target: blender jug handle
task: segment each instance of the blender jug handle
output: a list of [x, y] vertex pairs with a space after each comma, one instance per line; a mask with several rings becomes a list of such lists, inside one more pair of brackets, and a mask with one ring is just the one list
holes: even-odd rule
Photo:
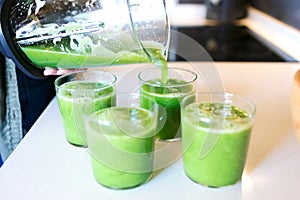
[[14, 5], [15, 1], [7, 0], [0, 0], [0, 52], [5, 56], [13, 60], [15, 64], [23, 73], [32, 78], [46, 78], [43, 74], [43, 69], [36, 68], [27, 58], [15, 45], [13, 41], [13, 36], [12, 36], [9, 24], [9, 15], [10, 15], [9, 11], [11, 10], [10, 8]]

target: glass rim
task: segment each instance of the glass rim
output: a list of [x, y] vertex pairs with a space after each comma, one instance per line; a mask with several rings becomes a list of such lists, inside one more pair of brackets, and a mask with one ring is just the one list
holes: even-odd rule
[[[63, 80], [63, 79], [76, 74], [83, 74], [87, 73], [100, 74], [107, 74], [111, 76], [112, 77], [112, 81], [106, 81], [107, 85], [103, 86], [105, 87], [97, 88], [85, 88], [81, 90], [85, 90], [87, 91], [94, 90], [101, 90], [106, 89], [115, 85], [117, 81], [117, 77], [113, 73], [105, 71], [101, 71], [85, 70], [79, 70], [81, 71], [76, 71], [72, 72], [62, 75], [55, 79], [54, 84], [56, 88], [60, 88], [64, 83], [77, 81], [85, 82], [89, 82], [92, 80], [76, 80], [70, 79], [70, 80], [65, 82], [62, 84], [59, 85], [59, 81]], [[82, 89], [64, 88], [64, 90], [69, 91], [71, 92], [76, 90], [77, 91]], [[101, 83], [105, 82], [100, 80], [98, 81], [94, 81], [97, 82]]]
[[[149, 100], [153, 102], [153, 106], [152, 104], [150, 108], [147, 108], [141, 107], [140, 102], [140, 97], [143, 96], [139, 93], [123, 92], [116, 95], [119, 96], [123, 96], [119, 98], [122, 101], [118, 102], [118, 100], [117, 100], [115, 105], [91, 112], [88, 111], [89, 105], [85, 105], [84, 108], [84, 115], [87, 120], [87, 122], [102, 123], [105, 121], [110, 121], [112, 120], [119, 124], [120, 120], [120, 117], [117, 112], [124, 110], [128, 111], [131, 110], [139, 112], [139, 111], [148, 113], [146, 114], [148, 115], [136, 116], [131, 113], [128, 112], [124, 115], [129, 116], [129, 121], [133, 123], [137, 123], [141, 124], [140, 119], [151, 119], [151, 123], [146, 127], [150, 127], [154, 125], [150, 125], [154, 123], [155, 123], [155, 131], [154, 135], [146, 135], [146, 137], [143, 137], [143, 134], [133, 132], [129, 134], [131, 137], [138, 138], [147, 138], [155, 136], [157, 129], [159, 108], [159, 104], [153, 99], [149, 97], [145, 97]], [[104, 112], [109, 112], [112, 114], [112, 118], [109, 118], [99, 121], [98, 117], [97, 117], [99, 113], [103, 113]], [[111, 133], [110, 133], [107, 135], [115, 135]], [[134, 119], [139, 117], [139, 120]], [[128, 98], [123, 99], [124, 96]], [[119, 127], [123, 126], [121, 123]], [[138, 100], [138, 102], [135, 101]], [[100, 131], [99, 134], [101, 134]], [[90, 128], [93, 129], [95, 128]]]
[[[203, 96], [203, 95], [208, 96], [212, 96], [221, 97], [225, 99], [223, 100], [229, 100], [229, 99], [233, 100], [233, 97], [237, 98], [239, 100], [244, 103], [245, 103], [249, 106], [250, 106], [251, 111], [250, 109], [249, 113], [247, 110], [247, 112], [249, 116], [248, 118], [253, 118], [256, 113], [257, 109], [255, 104], [250, 100], [247, 98], [234, 93], [226, 92], [197, 92], [193, 94], [190, 94], [184, 97], [182, 101], [182, 105], [188, 99], [192, 97]], [[212, 99], [214, 98], [212, 97], [211, 97]], [[200, 101], [203, 102], [205, 101]]]
[[154, 70], [158, 70], [160, 71], [162, 69], [155, 67], [157, 68], [154, 67], [150, 68], [149, 68], [143, 71], [139, 72], [138, 77], [139, 80], [142, 81], [143, 84], [146, 84], [151, 86], [160, 87], [162, 86], [168, 88], [176, 87], [180, 87], [192, 84], [193, 83], [197, 80], [198, 76], [197, 73], [194, 72], [190, 70], [176, 67], [168, 67], [168, 71], [171, 70], [178, 70], [186, 72], [192, 74], [194, 76], [192, 80], [186, 81], [184, 82], [186, 83], [174, 84], [170, 85], [166, 85], [154, 83], [149, 83], [149, 80], [143, 80], [141, 76], [144, 72]]

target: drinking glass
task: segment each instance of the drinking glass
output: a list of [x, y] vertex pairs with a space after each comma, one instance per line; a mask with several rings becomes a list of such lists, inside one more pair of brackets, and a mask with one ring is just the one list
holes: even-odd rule
[[117, 189], [124, 189], [136, 187], [146, 182], [151, 178], [153, 169], [154, 137], [157, 129], [158, 107], [154, 102], [152, 107], [148, 109], [144, 109], [140, 107], [140, 94], [117, 93], [117, 105], [115, 106], [91, 113], [89, 111], [85, 117], [87, 131], [88, 147], [91, 159], [93, 174], [97, 182], [106, 187]]
[[[195, 85], [197, 78], [197, 74], [189, 70], [180, 68], [168, 68], [168, 72], [166, 81], [164, 84], [162, 80], [163, 72], [158, 68], [149, 68], [139, 73], [138, 77], [140, 82], [141, 104], [144, 108], [148, 108], [154, 101], [160, 105], [160, 116], [165, 116], [160, 119], [164, 124], [156, 136], [157, 139], [162, 140], [175, 141], [181, 139], [181, 132], [180, 123], [181, 119], [180, 114], [180, 108], [181, 100], [187, 95], [193, 94], [195, 91]], [[149, 99], [154, 100], [149, 102]]]
[[56, 93], [59, 106], [67, 141], [72, 144], [78, 146], [87, 146], [86, 135], [83, 119], [83, 110], [84, 106], [88, 107], [90, 112], [108, 107], [114, 106], [116, 101], [115, 92], [115, 85], [117, 79], [115, 75], [108, 72], [98, 71], [80, 71], [58, 77], [55, 81]]
[[219, 93], [199, 93], [185, 97], [182, 103], [182, 134], [183, 160], [184, 170], [187, 176], [192, 180], [198, 183], [211, 187], [220, 187], [234, 184], [241, 179], [246, 159], [251, 132], [254, 120], [255, 110], [255, 105], [248, 100], [237, 95], [228, 93], [223, 94]]

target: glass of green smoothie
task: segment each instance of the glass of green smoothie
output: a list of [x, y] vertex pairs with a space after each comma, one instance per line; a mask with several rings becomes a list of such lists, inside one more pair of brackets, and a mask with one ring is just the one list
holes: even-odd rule
[[234, 94], [225, 93], [221, 94], [215, 93], [196, 93], [198, 94], [188, 96], [183, 99], [181, 108], [182, 116], [182, 135], [183, 157], [184, 171], [189, 178], [197, 183], [211, 187], [219, 187], [232, 185], [240, 181], [244, 168], [247, 152], [256, 109], [254, 104], [243, 98]]
[[83, 118], [83, 110], [84, 106], [88, 107], [90, 112], [113, 106], [115, 105], [116, 98], [115, 95], [115, 84], [117, 79], [116, 76], [108, 72], [98, 71], [78, 71], [73, 73], [67, 74], [59, 77], [55, 80], [56, 94], [63, 123], [65, 135], [68, 142], [74, 145], [86, 147], [87, 143], [85, 130]]
[[159, 131], [156, 136], [157, 140], [172, 141], [176, 141], [181, 139], [181, 132], [180, 123], [181, 119], [180, 114], [180, 108], [181, 100], [186, 96], [195, 93], [195, 85], [197, 78], [197, 74], [193, 72], [186, 69], [176, 68], [168, 68], [167, 74], [163, 74], [165, 72], [158, 68], [149, 68], [139, 73], [138, 77], [140, 82], [141, 104], [142, 107], [147, 108], [152, 105], [153, 100], [149, 102], [149, 99], [154, 100], [160, 107], [159, 111], [161, 116], [166, 116], [159, 119], [163, 121], [164, 125], [162, 125]]
[[90, 153], [92, 166], [94, 177], [98, 183], [106, 187], [116, 189], [126, 189], [136, 187], [148, 181], [152, 177], [154, 146], [154, 137], [156, 133], [158, 112], [158, 107], [154, 102], [152, 107], [148, 109], [140, 108], [139, 98], [139, 94], [132, 94], [118, 93], [117, 104], [116, 106], [108, 108], [86, 115], [85, 120], [87, 130], [88, 148]]

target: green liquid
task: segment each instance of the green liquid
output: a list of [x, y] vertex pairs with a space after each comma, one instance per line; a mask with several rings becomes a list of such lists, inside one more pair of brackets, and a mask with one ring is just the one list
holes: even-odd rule
[[59, 42], [49, 41], [41, 41], [40, 43], [30, 44], [25, 43], [20, 45], [20, 47], [26, 55], [37, 67], [42, 68], [48, 67], [57, 68], [84, 68], [104, 66], [138, 63], [152, 62], [158, 66], [166, 66], [166, 60], [162, 54], [163, 47], [161, 45], [154, 42], [145, 42], [147, 53], [144, 52], [134, 45], [136, 44], [128, 38], [127, 34], [123, 35], [116, 35], [115, 38], [110, 38], [106, 41], [99, 39], [99, 44], [95, 44], [87, 41], [91, 41], [91, 38], [96, 37], [96, 36], [77, 37], [75, 42], [68, 37], [60, 39]]
[[156, 136], [158, 139], [165, 140], [170, 140], [180, 138], [181, 134], [180, 127], [180, 105], [181, 101], [185, 96], [193, 93], [194, 91], [193, 85], [186, 82], [182, 80], [174, 79], [167, 79], [166, 83], [164, 83], [160, 80], [152, 80], [147, 82], [147, 84], [143, 84], [141, 88], [141, 107], [148, 109], [153, 105], [153, 102], [155, 102], [161, 106], [159, 116], [164, 116], [165, 121], [159, 121], [159, 126], [163, 125], [161, 129]]
[[[182, 137], [184, 153], [183, 156], [184, 168], [186, 175], [196, 182], [205, 185], [212, 187], [217, 187], [235, 184], [235, 183], [239, 181], [242, 175], [246, 159], [250, 135], [252, 126], [247, 114], [246, 111], [240, 109], [234, 106], [228, 105], [210, 103], [204, 104], [196, 103], [192, 103], [183, 110], [182, 119]], [[221, 118], [221, 113], [226, 113], [226, 118]], [[213, 123], [210, 119], [216, 120]], [[219, 132], [215, 129], [219, 129], [222, 128]], [[203, 152], [209, 149], [204, 155]]]
[[151, 177], [152, 173], [154, 141], [154, 137], [156, 126], [156, 120], [153, 120], [149, 111], [147, 110], [137, 108], [115, 107], [110, 108], [99, 111], [93, 114], [95, 121], [91, 120], [89, 121], [87, 126], [89, 149], [91, 154], [93, 171], [95, 179], [101, 184], [110, 188], [122, 189], [135, 187], [145, 182]]
[[155, 64], [161, 71], [161, 80], [162, 84], [166, 84], [166, 83], [168, 79], [168, 67], [167, 60], [165, 55], [163, 55], [162, 51], [159, 49], [147, 49], [149, 54], [151, 58], [150, 59], [154, 65]]
[[[104, 83], [91, 82], [75, 81], [72, 82], [68, 82], [61, 86], [57, 95], [60, 110], [63, 122], [64, 129], [66, 136], [68, 142], [75, 145], [80, 146], [87, 146], [86, 136], [85, 132], [83, 116], [83, 108], [88, 109], [92, 112], [94, 109], [95, 111], [115, 105], [115, 99], [114, 88]], [[91, 102], [91, 98], [93, 99]]]
[[118, 27], [111, 29], [105, 25], [105, 22], [99, 21], [88, 21], [68, 22], [46, 24], [41, 25], [40, 23], [30, 25], [29, 27], [23, 27], [16, 39], [20, 48], [32, 63], [37, 67], [43, 69], [46, 67], [67, 69], [96, 67], [136, 63], [152, 62], [162, 70], [162, 82], [165, 83], [167, 76], [167, 65], [165, 47], [162, 43], [149, 40], [140, 41], [144, 48], [141, 48], [137, 41], [138, 37], [134, 29], [134, 37], [131, 31], [128, 31], [126, 27], [122, 28]]
[[22, 49], [29, 59], [38, 67], [42, 69], [46, 67], [71, 69], [76, 68], [84, 68], [104, 66], [125, 64], [136, 63], [140, 63], [149, 62], [147, 58], [137, 53], [133, 52], [129, 52], [123, 51], [114, 55], [113, 53], [100, 55], [94, 54], [81, 54], [73, 52], [66, 52], [60, 51], [56, 49], [48, 48], [42, 45], [33, 45], [31, 46], [22, 47]]

